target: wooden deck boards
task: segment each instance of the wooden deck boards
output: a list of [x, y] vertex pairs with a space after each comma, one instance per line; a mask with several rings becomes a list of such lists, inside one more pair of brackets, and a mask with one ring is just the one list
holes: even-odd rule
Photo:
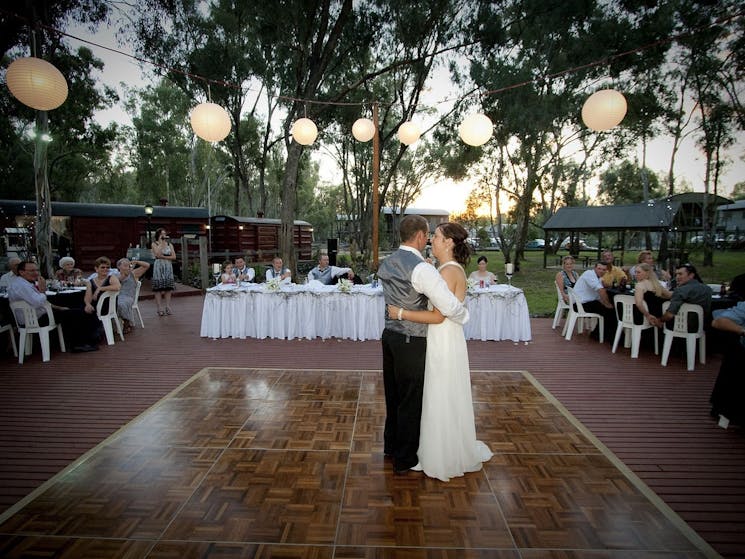
[[[691, 374], [685, 370], [684, 356], [679, 351], [664, 369], [651, 351], [643, 351], [639, 359], [631, 360], [626, 349], [612, 355], [609, 344], [601, 345], [581, 335], [566, 343], [544, 318], [532, 320], [534, 341], [528, 345], [509, 342], [468, 342], [472, 370], [527, 370], [573, 415], [724, 557], [745, 557], [745, 439], [742, 428], [720, 429], [709, 415], [708, 399], [719, 367], [719, 356], [711, 356]], [[137, 330], [123, 342], [88, 354], [63, 354], [54, 350], [50, 363], [42, 363], [38, 351], [20, 367], [10, 355], [0, 356], [0, 511], [5, 510], [203, 368], [214, 366], [285, 368], [310, 368], [380, 370], [379, 343], [330, 340], [211, 340], [199, 338], [202, 297], [179, 297], [173, 301], [174, 316], [157, 318], [152, 300], [141, 303], [147, 329]]]

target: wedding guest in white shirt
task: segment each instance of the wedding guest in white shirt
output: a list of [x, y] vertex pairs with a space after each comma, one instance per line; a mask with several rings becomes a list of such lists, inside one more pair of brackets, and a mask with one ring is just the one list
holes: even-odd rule
[[277, 256], [273, 258], [272, 267], [266, 270], [265, 276], [267, 281], [277, 278], [284, 284], [288, 284], [292, 282], [291, 271], [287, 268], [283, 268], [283, 262], [282, 258]]
[[609, 342], [614, 338], [617, 322], [616, 315], [612, 304], [601, 279], [607, 273], [607, 267], [605, 263], [601, 262], [597, 262], [593, 268], [584, 272], [579, 278], [573, 288], [576, 295], [586, 312], [601, 314], [604, 318], [604, 341]]
[[[96, 314], [87, 314], [81, 309], [71, 309], [64, 307], [52, 305], [55, 321], [62, 324], [65, 337], [74, 352], [98, 351], [98, 329], [99, 321]], [[43, 326], [49, 324], [49, 319], [45, 309], [47, 298], [44, 292], [36, 284], [39, 280], [39, 271], [36, 263], [29, 261], [20, 261], [17, 269], [18, 275], [13, 277], [8, 288], [8, 296], [9, 302], [24, 301], [34, 309], [39, 319], [39, 324]], [[24, 324], [23, 317], [19, 315], [15, 317], [20, 326]]]
[[309, 271], [308, 276], [309, 280], [317, 280], [326, 285], [332, 284], [334, 279], [341, 276], [346, 275], [350, 280], [354, 280], [354, 273], [351, 268], [345, 267], [329, 266], [329, 256], [325, 254], [320, 256], [318, 265]]
[[248, 282], [252, 282], [255, 277], [255, 272], [254, 268], [247, 267], [244, 257], [237, 257], [232, 272], [236, 277], [238, 281]]

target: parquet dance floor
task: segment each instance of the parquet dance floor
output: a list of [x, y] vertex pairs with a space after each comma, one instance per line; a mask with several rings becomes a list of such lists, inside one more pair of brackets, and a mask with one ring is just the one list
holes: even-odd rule
[[9, 511], [0, 527], [0, 557], [139, 558], [239, 557], [341, 559], [610, 558], [714, 557], [713, 551], [611, 454], [525, 371], [474, 371], [471, 376], [478, 435], [496, 454], [482, 471], [443, 483], [416, 473], [397, 477], [383, 455], [382, 438], [385, 409], [380, 372], [211, 368], [205, 369], [40, 488], [20, 510]]

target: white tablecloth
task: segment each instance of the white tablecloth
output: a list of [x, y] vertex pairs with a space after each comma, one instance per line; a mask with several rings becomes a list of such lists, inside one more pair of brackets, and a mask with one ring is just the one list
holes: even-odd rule
[[[278, 291], [268, 291], [265, 284], [244, 284], [240, 286], [220, 286], [208, 290], [205, 299], [200, 333], [202, 337], [219, 338], [269, 338], [292, 339], [336, 338], [358, 340], [380, 339], [384, 324], [384, 303], [382, 287], [354, 286], [349, 293], [340, 292], [337, 286], [310, 287], [305, 285], [285, 285]], [[499, 285], [484, 289], [476, 289], [469, 293], [466, 301], [471, 317], [465, 328], [466, 339], [529, 341], [531, 336], [528, 308], [522, 290], [504, 285]]]

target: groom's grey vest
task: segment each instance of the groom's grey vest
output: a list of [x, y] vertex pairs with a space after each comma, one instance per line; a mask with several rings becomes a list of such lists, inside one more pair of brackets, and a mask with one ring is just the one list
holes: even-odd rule
[[[390, 256], [384, 259], [379, 268], [378, 275], [382, 285], [386, 304], [390, 304], [410, 310], [426, 310], [428, 301], [426, 296], [415, 291], [412, 286], [411, 281], [412, 272], [416, 266], [422, 263], [422, 259], [410, 251], [399, 249]], [[393, 317], [386, 317], [385, 328], [406, 335], [421, 337], [427, 337], [427, 324], [420, 324], [404, 320], [400, 321]]]

